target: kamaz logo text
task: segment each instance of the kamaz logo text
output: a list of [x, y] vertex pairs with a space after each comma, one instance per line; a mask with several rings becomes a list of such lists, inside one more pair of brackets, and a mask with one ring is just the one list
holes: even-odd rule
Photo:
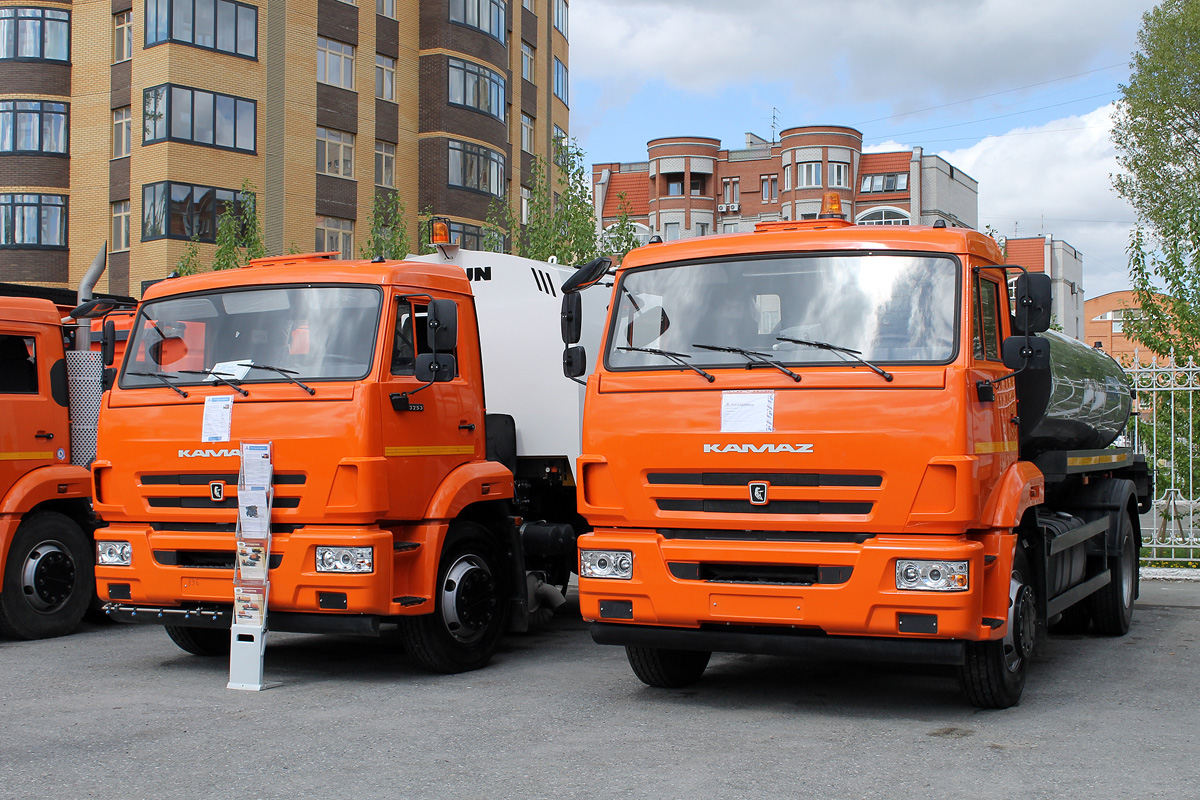
[[814, 444], [789, 444], [785, 443], [779, 444], [772, 443], [764, 444], [705, 444], [702, 452], [709, 453], [812, 453]]
[[221, 449], [217, 450], [211, 449], [200, 449], [192, 450], [180, 449], [178, 452], [178, 457], [183, 458], [202, 458], [225, 457], [236, 457], [240, 456], [240, 449]]

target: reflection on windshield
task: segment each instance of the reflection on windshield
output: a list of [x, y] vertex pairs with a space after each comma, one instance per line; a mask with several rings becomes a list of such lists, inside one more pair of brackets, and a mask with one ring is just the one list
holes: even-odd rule
[[301, 381], [316, 380], [350, 380], [365, 377], [372, 363], [382, 295], [375, 287], [311, 286], [307, 287], [280, 287], [184, 296], [148, 302], [142, 306], [131, 335], [125, 366], [119, 385], [123, 388], [163, 385], [157, 375], [166, 375], [174, 384], [191, 385], [229, 381], [248, 383], [290, 381], [274, 367]]
[[698, 345], [755, 351], [787, 365], [843, 363], [858, 365], [836, 351], [780, 341], [779, 337], [822, 342], [858, 352], [871, 363], [945, 363], [955, 356], [957, 262], [950, 257], [876, 254], [835, 256], [791, 256], [667, 266], [632, 271], [623, 277], [608, 342], [607, 364], [610, 369], [665, 369], [663, 359], [625, 347], [660, 349], [687, 355], [690, 364], [703, 367], [744, 366], [747, 358], [735, 352], [714, 351]]

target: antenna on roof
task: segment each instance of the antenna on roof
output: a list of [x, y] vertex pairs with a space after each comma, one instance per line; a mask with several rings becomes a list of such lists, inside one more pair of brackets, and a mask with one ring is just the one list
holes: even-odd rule
[[776, 132], [779, 120], [778, 115], [779, 111], [777, 107], [772, 107], [771, 137], [771, 142], [772, 144], [776, 142]]

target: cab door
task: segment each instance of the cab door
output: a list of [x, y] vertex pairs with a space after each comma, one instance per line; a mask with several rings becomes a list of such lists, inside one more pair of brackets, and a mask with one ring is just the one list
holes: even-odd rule
[[1004, 331], [1003, 319], [1008, 316], [1007, 289], [1002, 269], [983, 269], [972, 276], [969, 313], [972, 329], [971, 369], [967, 372], [970, 384], [967, 388], [969, 413], [969, 435], [974, 453], [979, 459], [980, 497], [987, 497], [993, 484], [1018, 457], [1018, 435], [1015, 381], [1011, 376], [993, 385], [994, 400], [985, 400], [980, 397], [976, 382], [1001, 378], [1010, 372], [1001, 359], [1001, 348]]
[[485, 458], [482, 379], [474, 314], [468, 298], [455, 297], [458, 308], [458, 345], [455, 351], [457, 371], [453, 380], [426, 385], [415, 376], [415, 358], [428, 350], [426, 321], [429, 295], [397, 295], [391, 302], [390, 340], [384, 371], [381, 413], [384, 449], [387, 465], [392, 519], [422, 519], [434, 493], [447, 475], [461, 465]]
[[67, 460], [69, 439], [69, 420], [66, 406], [64, 369], [59, 391], [61, 404], [54, 399], [51, 389], [51, 367], [62, 358], [62, 343], [51, 340], [51, 335], [58, 336], [57, 331], [49, 331], [43, 326], [0, 320], [0, 498], [4, 495], [21, 476], [37, 468]]

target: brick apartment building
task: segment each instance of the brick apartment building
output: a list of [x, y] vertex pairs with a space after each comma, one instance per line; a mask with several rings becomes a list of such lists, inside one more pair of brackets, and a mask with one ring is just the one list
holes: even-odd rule
[[[1124, 321], [1140, 316], [1140, 303], [1132, 290], [1122, 290], [1087, 299], [1084, 303], [1085, 331], [1085, 342], [1106, 352], [1124, 365], [1133, 365], [1135, 358], [1143, 365], [1154, 363], [1165, 364], [1168, 359], [1158, 357], [1144, 346], [1128, 338]], [[1165, 302], [1167, 297], [1159, 295]]]
[[535, 156], [549, 156], [554, 138], [568, 131], [568, 1], [557, 0], [374, 0], [200, 0], [112, 0], [102, 3], [72, 3], [67, 0], [0, 0], [0, 280], [72, 288], [107, 239], [110, 267], [98, 290], [138, 295], [142, 282], [166, 276], [193, 236], [199, 239], [201, 261], [212, 261], [217, 218], [247, 177], [259, 190], [259, 211], [269, 252], [330, 248], [357, 257], [375, 192], [396, 191], [407, 209], [415, 242], [417, 213], [427, 210], [451, 219], [454, 232], [467, 245], [475, 242], [494, 196], [519, 205]]
[[816, 218], [824, 192], [838, 191], [847, 217], [860, 224], [932, 224], [938, 218], [953, 226], [978, 227], [978, 182], [938, 156], [926, 156], [920, 147], [900, 152], [863, 153], [861, 131], [841, 126], [809, 126], [785, 129], [775, 143], [748, 133], [744, 149], [722, 149], [719, 139], [685, 136], [650, 140], [646, 162], [594, 164], [593, 191], [601, 230], [618, 221], [622, 194], [641, 236], [659, 235], [667, 239], [751, 230], [759, 221]]
[[1032, 272], [1044, 272], [1050, 274], [1052, 281], [1052, 322], [1061, 326], [1063, 333], [1081, 341], [1090, 341], [1090, 337], [1085, 337], [1085, 306], [1083, 286], [1083, 255], [1069, 244], [1050, 235], [1039, 235], [1031, 237], [1011, 238], [1006, 239], [1006, 263], [1020, 265]]

